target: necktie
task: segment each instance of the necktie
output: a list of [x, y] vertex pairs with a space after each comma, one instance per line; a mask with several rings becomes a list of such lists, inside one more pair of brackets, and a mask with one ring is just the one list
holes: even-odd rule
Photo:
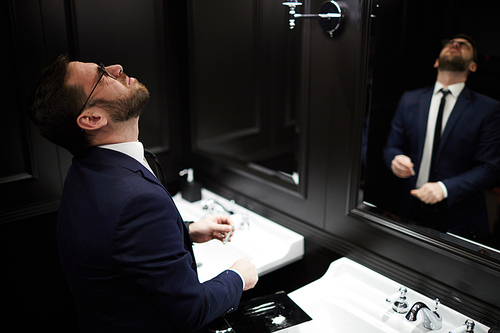
[[147, 161], [150, 161], [154, 163], [148, 163], [156, 176], [165, 187], [166, 187], [166, 182], [164, 176], [163, 170], [158, 158], [157, 157], [153, 152], [147, 149], [144, 149], [144, 155]]
[[451, 91], [441, 88], [440, 91], [443, 95], [439, 106], [434, 135], [432, 154], [430, 167], [429, 174], [429, 182], [436, 181], [435, 173], [435, 162], [440, 143], [442, 127], [442, 121], [444, 109], [446, 101], [446, 97]]

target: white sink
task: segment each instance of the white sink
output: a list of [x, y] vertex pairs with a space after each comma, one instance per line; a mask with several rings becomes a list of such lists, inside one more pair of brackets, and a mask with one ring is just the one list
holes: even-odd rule
[[[290, 298], [302, 308], [313, 320], [279, 331], [285, 333], [339, 332], [346, 333], [426, 333], [430, 331], [422, 326], [422, 313], [417, 314], [417, 321], [411, 323], [405, 319], [405, 315], [395, 313], [386, 299], [390, 295], [398, 291], [401, 285], [357, 263], [346, 258], [342, 258], [333, 262], [323, 277], [289, 294]], [[468, 318], [440, 303], [438, 312], [443, 319], [443, 327], [435, 332], [447, 333], [451, 330], [463, 325]], [[435, 301], [408, 288], [407, 299], [410, 307], [417, 301], [423, 302], [433, 311]], [[474, 333], [485, 333], [490, 329], [471, 318], [476, 323]]]
[[[185, 221], [197, 221], [209, 215], [209, 211], [202, 209], [205, 200], [214, 199], [227, 209], [236, 213], [230, 216], [236, 229], [231, 241], [225, 244], [218, 240], [214, 240], [200, 244], [195, 243], [193, 247], [198, 266], [198, 275], [201, 283], [212, 278], [231, 266], [237, 259], [248, 258], [253, 262], [261, 276], [272, 271], [289, 264], [302, 258], [304, 254], [304, 240], [303, 236], [225, 199], [203, 188], [202, 193], [202, 200], [192, 203], [184, 200], [180, 194], [173, 197], [175, 203], [181, 215]], [[248, 229], [242, 229], [242, 223], [245, 218], [248, 222]]]

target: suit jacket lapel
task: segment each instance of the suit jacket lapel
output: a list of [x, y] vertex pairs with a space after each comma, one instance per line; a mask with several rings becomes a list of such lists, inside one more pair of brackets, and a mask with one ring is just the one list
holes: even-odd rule
[[90, 149], [87, 156], [91, 159], [100, 161], [106, 163], [112, 163], [118, 165], [131, 171], [135, 173], [140, 172], [144, 178], [160, 186], [168, 193], [168, 192], [158, 179], [143, 165], [135, 159], [120, 152], [108, 149], [95, 147]]
[[470, 90], [465, 86], [463, 90], [459, 96], [447, 122], [441, 139], [440, 146], [443, 145], [446, 140], [447, 139], [460, 118], [464, 111], [472, 101], [472, 94]]

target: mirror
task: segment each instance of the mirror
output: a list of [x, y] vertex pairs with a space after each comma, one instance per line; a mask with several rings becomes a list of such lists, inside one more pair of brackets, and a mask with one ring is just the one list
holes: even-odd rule
[[[500, 2], [496, 0], [477, 1], [473, 0], [452, 1], [446, 0], [403, 1], [399, 0], [372, 1], [372, 6], [369, 45], [369, 68], [367, 81], [368, 103], [363, 139], [362, 160], [362, 175], [357, 209], [368, 215], [372, 219], [394, 228], [413, 232], [456, 245], [492, 258], [500, 259], [500, 226], [499, 222], [500, 210], [500, 180], [494, 181], [484, 191], [487, 205], [488, 233], [481, 237], [469, 236], [469, 232], [455, 233], [426, 226], [411, 220], [407, 221], [400, 218], [403, 181], [394, 176], [383, 159], [382, 152], [387, 140], [391, 127], [391, 122], [403, 92], [434, 85], [438, 73], [433, 66], [442, 48], [442, 40], [458, 33], [465, 33], [475, 38], [478, 54], [477, 71], [468, 76], [466, 86], [472, 90], [500, 101], [500, 20]], [[475, 216], [470, 222], [475, 223], [479, 216]]]
[[225, 1], [209, 2], [192, 0], [191, 61], [191, 110], [193, 134], [193, 150], [198, 154], [233, 165], [294, 189], [298, 188], [299, 181], [300, 143], [300, 122], [297, 109], [298, 101], [299, 45], [300, 31], [290, 32], [288, 25], [288, 14], [279, 1], [261, 2], [258, 6], [252, 1]]

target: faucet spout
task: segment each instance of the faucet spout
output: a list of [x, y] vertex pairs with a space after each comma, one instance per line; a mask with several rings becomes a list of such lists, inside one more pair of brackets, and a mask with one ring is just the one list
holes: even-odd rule
[[[432, 330], [438, 330], [442, 328], [442, 319], [440, 315], [435, 311], [431, 311], [425, 303], [421, 302], [416, 302], [407, 313], [406, 318], [409, 321], [416, 321], [418, 312], [422, 312], [423, 318], [422, 325], [426, 328]], [[436, 308], [437, 311], [437, 305]]]
[[[207, 200], [206, 200], [202, 208], [206, 210], [208, 210], [211, 206], [212, 208], [213, 214], [222, 213], [229, 214], [227, 215], [232, 215], [235, 213], [234, 212], [226, 208], [216, 200], [214, 199], [209, 199]], [[232, 199], [231, 201], [232, 205], [234, 202]]]

